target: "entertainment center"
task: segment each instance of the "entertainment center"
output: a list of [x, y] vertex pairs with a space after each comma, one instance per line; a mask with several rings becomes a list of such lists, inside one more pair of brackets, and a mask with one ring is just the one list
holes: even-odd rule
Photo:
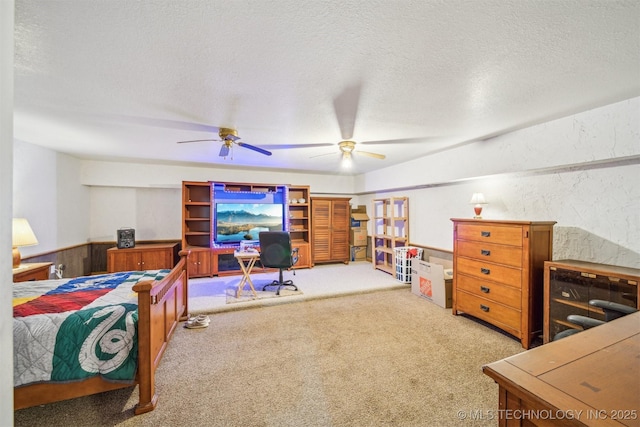
[[182, 218], [182, 248], [190, 251], [189, 262], [189, 277], [219, 276], [224, 275], [241, 274], [242, 270], [234, 255], [241, 242], [257, 241], [259, 232], [264, 231], [290, 231], [293, 245], [299, 249], [296, 268], [307, 268], [311, 266], [311, 256], [310, 239], [311, 234], [310, 209], [310, 191], [308, 186], [296, 186], [249, 183], [203, 182], [183, 181], [182, 186], [183, 203]]

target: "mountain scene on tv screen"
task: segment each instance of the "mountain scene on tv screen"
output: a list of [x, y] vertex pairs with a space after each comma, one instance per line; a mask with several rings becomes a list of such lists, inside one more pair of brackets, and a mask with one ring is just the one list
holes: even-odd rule
[[258, 234], [262, 231], [282, 231], [282, 205], [253, 205], [245, 207], [239, 206], [219, 207], [217, 213], [217, 225], [216, 229], [217, 239], [220, 242], [229, 241], [254, 240], [258, 240]]

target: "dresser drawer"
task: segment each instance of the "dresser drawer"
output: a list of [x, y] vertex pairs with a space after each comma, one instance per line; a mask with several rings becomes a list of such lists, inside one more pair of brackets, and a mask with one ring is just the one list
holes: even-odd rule
[[520, 337], [521, 317], [521, 311], [505, 306], [493, 301], [463, 292], [456, 292], [456, 301], [457, 309], [468, 314], [488, 322], [497, 326], [516, 337]]
[[521, 289], [475, 278], [461, 274], [457, 274], [457, 280], [456, 284], [458, 292], [460, 290], [500, 303], [518, 310], [521, 308]]
[[457, 248], [457, 255], [495, 263], [507, 265], [520, 268], [522, 264], [522, 248], [520, 247], [501, 245], [483, 242], [463, 241], [459, 241]]
[[456, 258], [455, 271], [459, 274], [466, 274], [483, 280], [487, 280], [505, 284], [517, 288], [521, 288], [522, 273], [520, 269], [509, 267], [462, 257]]
[[504, 226], [492, 224], [468, 224], [462, 223], [457, 225], [457, 240], [468, 240], [482, 242], [502, 244], [522, 247], [523, 241], [523, 232], [522, 227], [516, 226]]

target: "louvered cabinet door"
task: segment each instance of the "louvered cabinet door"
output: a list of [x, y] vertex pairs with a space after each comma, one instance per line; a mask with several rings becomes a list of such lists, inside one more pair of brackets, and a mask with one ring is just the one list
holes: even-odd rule
[[313, 198], [312, 201], [312, 244], [313, 262], [326, 262], [331, 260], [330, 244], [331, 240], [330, 230], [331, 224], [331, 201], [323, 199], [321, 200]]
[[332, 202], [331, 219], [331, 259], [336, 261], [349, 262], [349, 227], [350, 223], [349, 208], [349, 200], [335, 200]]
[[312, 254], [314, 263], [337, 262], [349, 263], [349, 198], [311, 198], [312, 222]]

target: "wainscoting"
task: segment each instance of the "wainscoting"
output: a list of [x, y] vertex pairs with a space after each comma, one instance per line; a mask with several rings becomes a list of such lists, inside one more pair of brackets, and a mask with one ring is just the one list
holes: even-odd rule
[[[115, 241], [113, 242], [92, 242], [65, 248], [50, 252], [23, 258], [22, 261], [27, 263], [32, 262], [52, 262], [56, 268], [61, 265], [64, 265], [63, 277], [75, 277], [107, 272], [107, 249], [117, 246]], [[181, 243], [177, 240], [171, 241], [136, 241], [136, 244], [153, 243], [172, 243], [176, 242]]]
[[[23, 258], [22, 262], [52, 262], [54, 266], [64, 265], [63, 277], [75, 277], [107, 272], [107, 250], [116, 246], [116, 241], [111, 242], [92, 242], [65, 248], [50, 252]], [[452, 260], [453, 256], [452, 252], [436, 248], [410, 243], [410, 246], [414, 246], [423, 249], [423, 259], [427, 260], [432, 256], [443, 259]], [[164, 240], [160, 241], [137, 241], [136, 244], [155, 243], [172, 243], [176, 242], [181, 243], [177, 240]], [[367, 260], [371, 262], [371, 245], [369, 236], [367, 247]]]
[[[447, 250], [416, 244], [410, 241], [409, 246], [415, 247], [423, 249], [423, 255], [422, 260], [428, 261], [430, 257], [434, 257], [451, 261], [453, 260], [453, 252]], [[366, 260], [372, 263], [371, 242], [371, 236], [368, 236], [367, 239]]]

